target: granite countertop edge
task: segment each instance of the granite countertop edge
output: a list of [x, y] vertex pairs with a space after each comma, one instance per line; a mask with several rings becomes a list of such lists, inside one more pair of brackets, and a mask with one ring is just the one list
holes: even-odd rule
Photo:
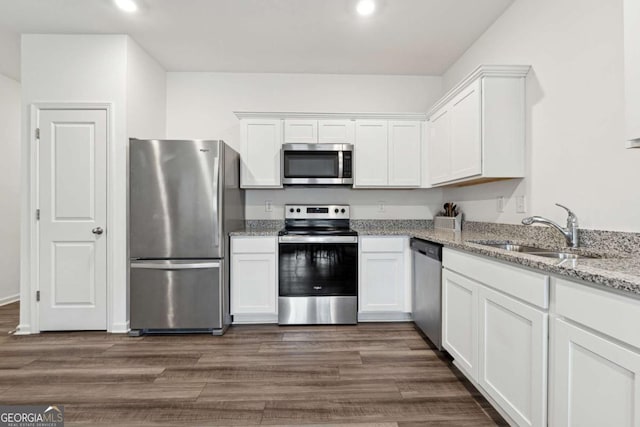
[[250, 229], [234, 231], [229, 233], [230, 237], [238, 236], [253, 237], [257, 237], [278, 236], [279, 229], [270, 229], [266, 228], [264, 229]]

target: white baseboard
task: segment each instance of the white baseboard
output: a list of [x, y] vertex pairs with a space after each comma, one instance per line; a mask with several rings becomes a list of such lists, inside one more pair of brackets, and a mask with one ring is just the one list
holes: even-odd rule
[[278, 314], [233, 314], [233, 324], [278, 324]]
[[32, 334], [30, 325], [26, 324], [22, 324], [18, 325], [14, 334], [15, 335], [30, 335]]
[[112, 324], [110, 330], [107, 332], [114, 333], [119, 333], [124, 334], [129, 332], [130, 328], [130, 323], [128, 320], [127, 322], [121, 323], [114, 323]]
[[12, 303], [19, 301], [20, 297], [20, 293], [2, 298], [0, 298], [0, 306], [6, 305]]
[[358, 315], [358, 322], [407, 322], [412, 321], [412, 313], [402, 312], [359, 312]]

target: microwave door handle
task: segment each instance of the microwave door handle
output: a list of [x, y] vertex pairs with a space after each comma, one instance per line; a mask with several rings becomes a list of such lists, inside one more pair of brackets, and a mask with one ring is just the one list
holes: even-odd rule
[[343, 152], [342, 150], [338, 152], [338, 177], [336, 178], [343, 178], [344, 176], [344, 172], [343, 174], [344, 165]]

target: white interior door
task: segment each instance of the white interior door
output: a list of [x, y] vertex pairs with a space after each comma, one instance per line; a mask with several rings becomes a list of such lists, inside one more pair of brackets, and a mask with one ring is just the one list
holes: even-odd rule
[[107, 201], [106, 166], [107, 158], [107, 110], [56, 109], [40, 111], [38, 122], [40, 137], [38, 144], [38, 206], [40, 214], [38, 239], [39, 251], [39, 322], [40, 330], [105, 330], [107, 326], [106, 293], [107, 257], [106, 223]]

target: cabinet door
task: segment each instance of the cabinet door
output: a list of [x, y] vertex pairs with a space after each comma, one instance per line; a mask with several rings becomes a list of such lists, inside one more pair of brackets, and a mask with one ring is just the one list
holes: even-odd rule
[[321, 143], [348, 144], [353, 144], [355, 139], [355, 121], [351, 120], [318, 120], [318, 142]]
[[487, 288], [479, 286], [479, 332], [478, 383], [519, 426], [542, 426], [546, 424], [547, 360], [547, 314], [533, 308], [510, 297]]
[[457, 366], [473, 379], [477, 379], [478, 322], [477, 318], [478, 296], [478, 284], [449, 270], [444, 269], [442, 279], [443, 283], [442, 296], [442, 315], [443, 329], [442, 342], [443, 346], [454, 358]]
[[281, 187], [281, 166], [282, 120], [249, 119], [241, 121], [241, 188]]
[[388, 121], [388, 151], [389, 160], [388, 169], [390, 186], [407, 187], [419, 187], [421, 183], [421, 122], [417, 121]]
[[482, 153], [481, 120], [482, 116], [481, 107], [481, 80], [478, 80], [463, 91], [451, 102], [451, 179], [459, 179], [482, 174]]
[[626, 138], [628, 147], [640, 147], [640, 3], [636, 0], [624, 0], [624, 60], [626, 116]]
[[402, 252], [387, 253], [383, 252], [360, 253], [360, 273], [359, 312], [404, 312], [404, 258]]
[[354, 186], [365, 187], [383, 187], [388, 185], [388, 151], [387, 147], [388, 131], [388, 125], [387, 121], [370, 120], [356, 120], [355, 161], [355, 179]]
[[284, 121], [284, 143], [318, 143], [318, 120], [293, 119], [288, 119]]
[[451, 167], [451, 147], [450, 114], [449, 110], [445, 107], [431, 117], [429, 127], [430, 133], [428, 143], [429, 149], [428, 164], [431, 184], [436, 184], [448, 181], [450, 179]]
[[559, 319], [552, 319], [551, 362], [551, 390], [550, 425], [555, 426], [597, 427], [606, 426], [640, 426], [640, 354], [630, 350], [604, 338]]
[[230, 287], [231, 309], [231, 314], [277, 314], [276, 253], [233, 253], [231, 257]]

